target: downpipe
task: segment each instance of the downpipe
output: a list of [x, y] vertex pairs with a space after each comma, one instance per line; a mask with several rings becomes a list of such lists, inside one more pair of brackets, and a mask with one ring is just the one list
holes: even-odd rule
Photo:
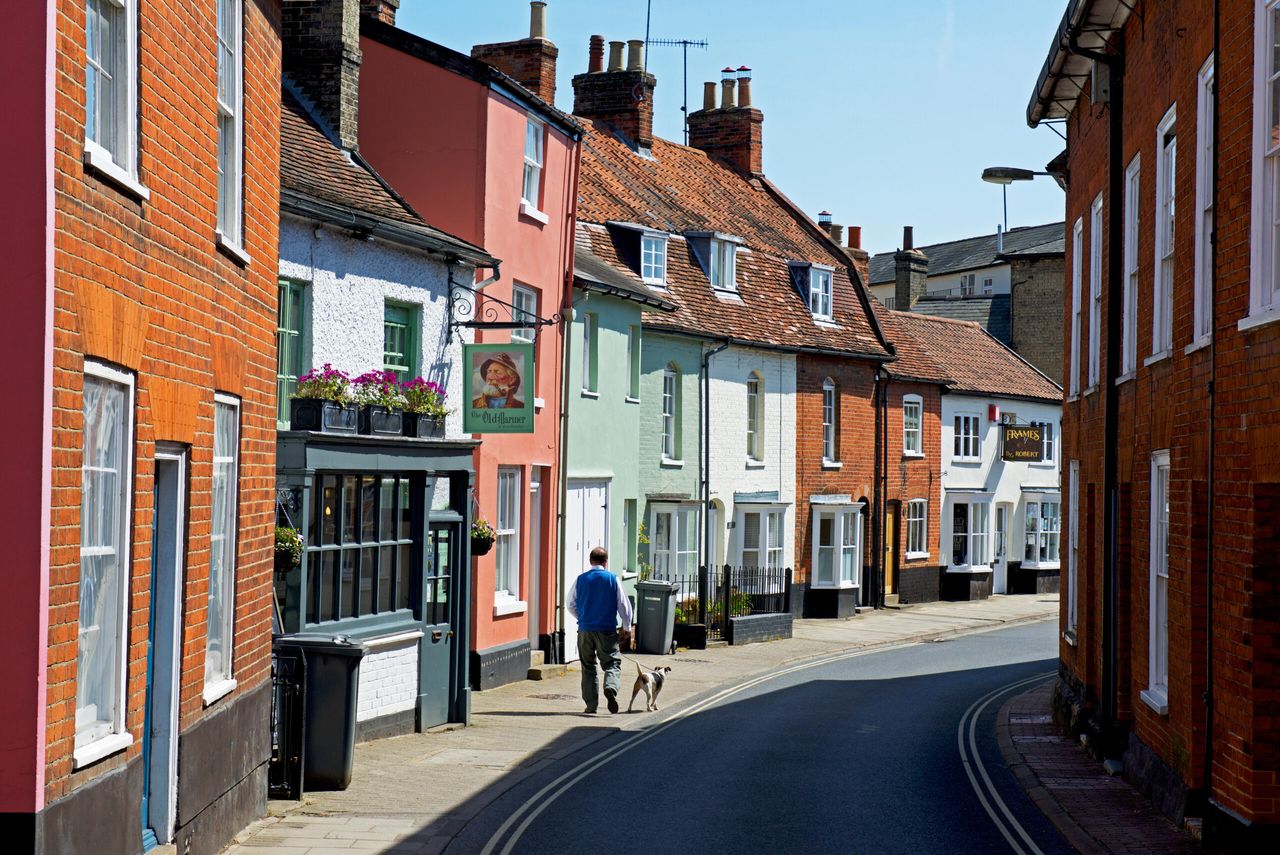
[[709, 370], [711, 358], [727, 349], [733, 341], [727, 337], [721, 344], [703, 353], [701, 367], [702, 393], [702, 410], [701, 417], [703, 438], [702, 447], [701, 497], [703, 512], [703, 523], [704, 533], [702, 555], [702, 566], [710, 569], [712, 558], [712, 537], [715, 533], [711, 531], [710, 496], [710, 456], [711, 415], [710, 380]]

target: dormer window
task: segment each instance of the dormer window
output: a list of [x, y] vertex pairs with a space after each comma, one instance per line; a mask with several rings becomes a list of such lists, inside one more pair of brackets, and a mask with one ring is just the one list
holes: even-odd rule
[[737, 291], [736, 277], [736, 255], [737, 245], [730, 241], [716, 238], [710, 241], [710, 262], [709, 277], [713, 288], [720, 290]]
[[831, 270], [812, 266], [809, 275], [809, 306], [812, 316], [816, 319], [829, 321], [833, 319], [832, 304], [832, 278], [833, 274]]
[[642, 236], [641, 247], [641, 271], [643, 281], [647, 284], [665, 288], [666, 261], [667, 251], [667, 235], [657, 232], [647, 232]]

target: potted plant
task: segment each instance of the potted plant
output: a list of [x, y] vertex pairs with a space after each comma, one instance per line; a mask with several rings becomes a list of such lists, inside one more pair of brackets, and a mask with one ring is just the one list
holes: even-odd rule
[[471, 553], [473, 557], [486, 555], [491, 549], [496, 539], [496, 532], [488, 522], [481, 518], [476, 518], [471, 525]]
[[352, 381], [355, 401], [360, 405], [359, 430], [362, 434], [389, 436], [401, 436], [403, 429], [403, 413], [405, 398], [395, 372], [388, 370], [376, 370], [364, 373]]
[[301, 533], [296, 529], [285, 526], [276, 526], [275, 533], [274, 564], [277, 573], [288, 573], [292, 568], [300, 566], [304, 548], [304, 543]]
[[423, 438], [438, 438], [444, 436], [445, 418], [448, 413], [445, 403], [446, 393], [444, 389], [434, 382], [418, 377], [402, 384], [401, 389], [406, 402], [404, 409], [403, 427], [405, 436]]
[[299, 377], [297, 389], [292, 395], [291, 408], [291, 429], [301, 431], [313, 431], [355, 434], [358, 426], [358, 410], [352, 401], [352, 391], [349, 376], [344, 372], [333, 368], [331, 364], [325, 363], [322, 368], [312, 369]]

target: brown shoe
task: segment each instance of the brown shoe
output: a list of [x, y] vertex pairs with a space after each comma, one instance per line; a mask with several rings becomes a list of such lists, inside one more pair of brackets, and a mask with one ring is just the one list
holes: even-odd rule
[[606, 688], [604, 692], [606, 699], [608, 708], [611, 714], [616, 714], [619, 710], [619, 705], [616, 696], [616, 692], [610, 688]]

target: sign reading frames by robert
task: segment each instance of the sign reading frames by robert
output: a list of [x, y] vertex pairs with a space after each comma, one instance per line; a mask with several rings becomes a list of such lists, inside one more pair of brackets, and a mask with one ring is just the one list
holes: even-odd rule
[[1003, 424], [1001, 428], [1002, 432], [1002, 460], [1012, 462], [1038, 462], [1043, 460], [1044, 430], [1042, 426]]
[[532, 433], [534, 428], [533, 391], [531, 387], [533, 376], [533, 343], [511, 343], [499, 344], [464, 344], [463, 361], [466, 370], [464, 377], [464, 431], [470, 433]]

